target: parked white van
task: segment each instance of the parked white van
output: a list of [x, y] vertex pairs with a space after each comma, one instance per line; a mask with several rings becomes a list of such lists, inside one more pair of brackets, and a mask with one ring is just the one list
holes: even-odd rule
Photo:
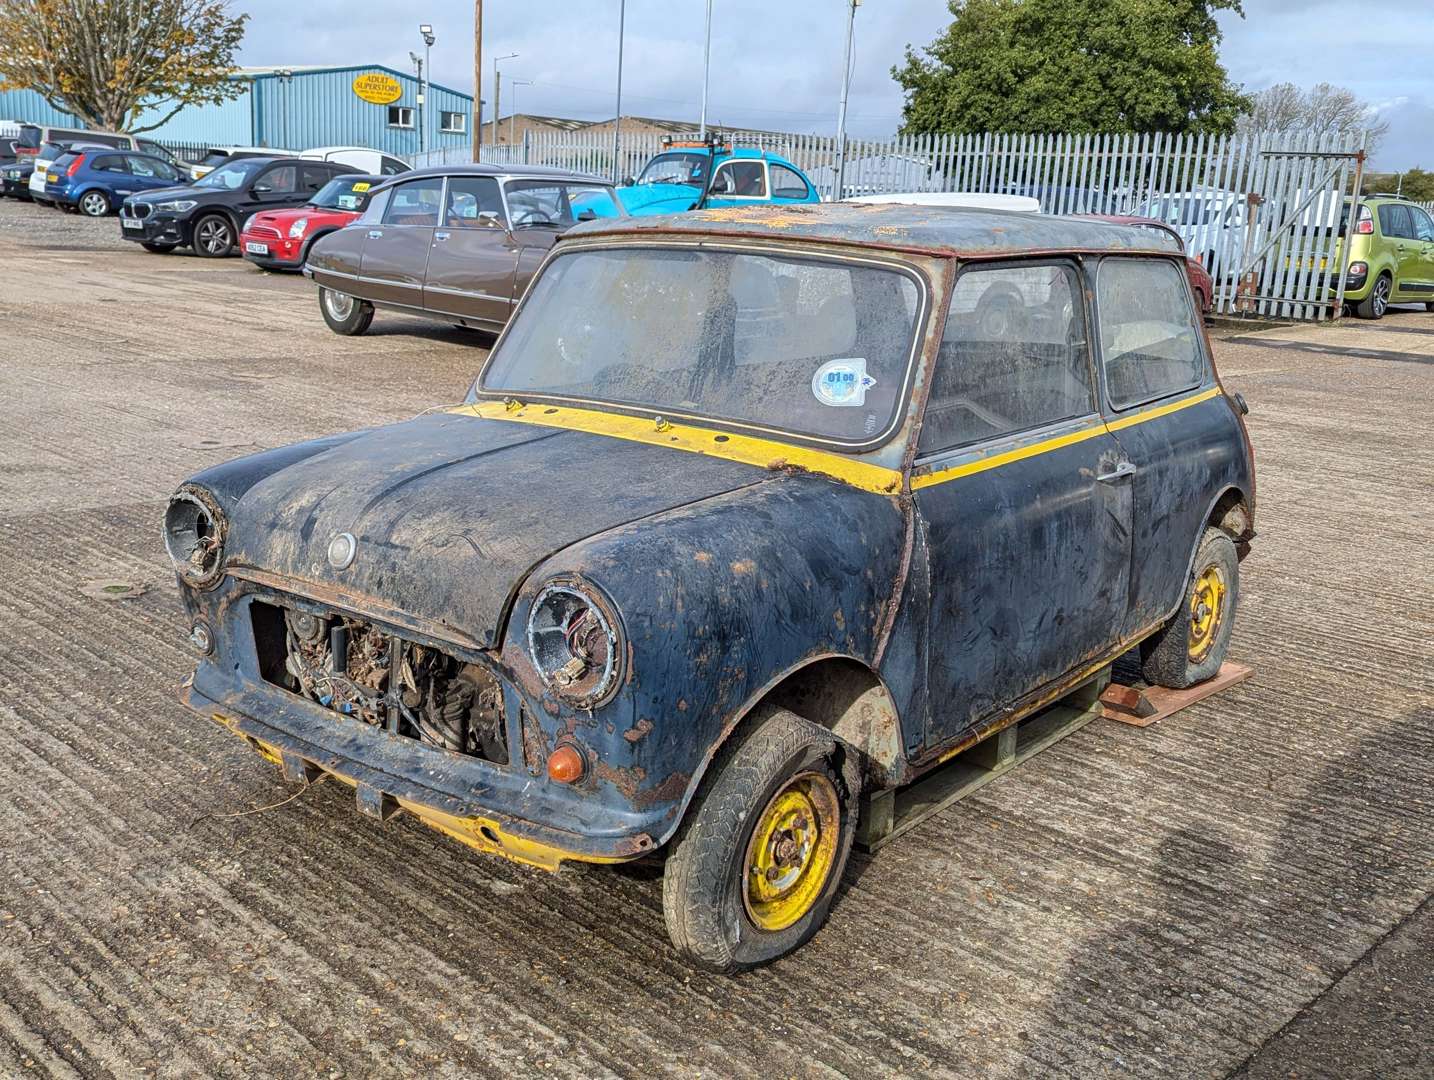
[[327, 161], [354, 167], [367, 174], [388, 176], [410, 171], [411, 166], [400, 159], [377, 150], [362, 147], [344, 146], [310, 148], [301, 152], [298, 156], [306, 159]]

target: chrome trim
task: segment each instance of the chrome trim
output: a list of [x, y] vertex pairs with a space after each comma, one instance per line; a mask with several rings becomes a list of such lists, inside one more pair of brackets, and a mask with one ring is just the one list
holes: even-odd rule
[[516, 304], [515, 300], [486, 293], [479, 291], [448, 288], [425, 284], [425, 290], [446, 295], [481, 299], [507, 303], [511, 305]]

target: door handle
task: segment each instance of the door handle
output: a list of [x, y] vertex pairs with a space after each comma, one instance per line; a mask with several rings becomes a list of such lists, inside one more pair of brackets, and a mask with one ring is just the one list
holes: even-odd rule
[[1137, 470], [1135, 464], [1129, 461], [1120, 462], [1113, 470], [1097, 475], [1096, 480], [1105, 483], [1112, 483], [1123, 478], [1134, 475]]
[[375, 239], [381, 238], [384, 233], [380, 230], [370, 230], [368, 233], [368, 238]]
[[434, 242], [440, 242], [448, 240], [451, 233], [444, 231], [436, 231], [434, 234]]

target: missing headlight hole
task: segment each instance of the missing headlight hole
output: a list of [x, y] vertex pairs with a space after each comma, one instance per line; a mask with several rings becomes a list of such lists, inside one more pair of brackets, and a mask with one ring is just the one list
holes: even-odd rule
[[217, 578], [222, 565], [224, 536], [223, 515], [208, 493], [199, 488], [183, 487], [172, 497], [165, 514], [164, 537], [167, 550], [180, 576], [196, 584], [207, 583]]
[[334, 711], [419, 742], [507, 765], [506, 723], [502, 689], [496, 677], [480, 665], [465, 662], [429, 646], [411, 642], [351, 616], [286, 608], [256, 600], [249, 605], [261, 675], [266, 681]]

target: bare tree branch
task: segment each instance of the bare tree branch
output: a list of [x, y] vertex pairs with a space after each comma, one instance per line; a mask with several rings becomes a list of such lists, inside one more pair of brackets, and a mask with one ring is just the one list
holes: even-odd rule
[[1323, 82], [1306, 91], [1290, 83], [1276, 84], [1253, 95], [1253, 109], [1239, 123], [1238, 130], [1242, 133], [1298, 132], [1313, 131], [1352, 135], [1364, 132], [1369, 137], [1365, 148], [1372, 151], [1389, 130], [1388, 122], [1380, 119], [1374, 109], [1348, 89]]

